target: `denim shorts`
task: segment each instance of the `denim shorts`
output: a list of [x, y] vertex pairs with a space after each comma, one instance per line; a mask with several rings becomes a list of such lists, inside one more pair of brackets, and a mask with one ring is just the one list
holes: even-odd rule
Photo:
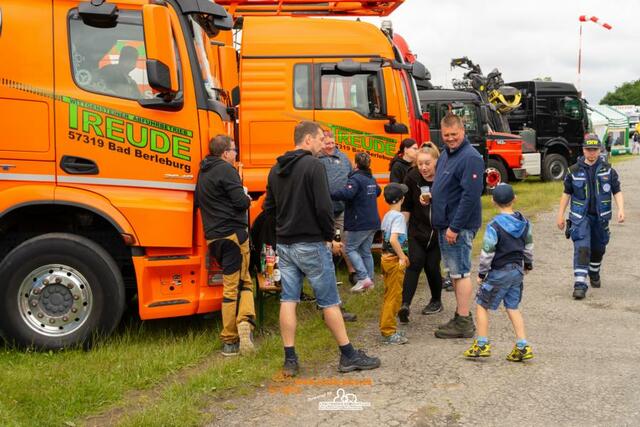
[[279, 267], [281, 274], [281, 280], [282, 288], [280, 302], [299, 302], [303, 284], [304, 277], [306, 277], [313, 289], [317, 304], [321, 309], [341, 304], [336, 282], [335, 270], [331, 253], [324, 242], [314, 242], [311, 243], [277, 244], [277, 252], [279, 259]]
[[489, 310], [496, 310], [503, 300], [505, 308], [514, 310], [517, 309], [522, 298], [523, 284], [523, 269], [521, 265], [515, 264], [509, 264], [500, 269], [494, 270], [490, 270], [484, 281], [478, 289], [476, 297], [476, 303]]
[[472, 243], [476, 233], [474, 231], [466, 229], [461, 229], [454, 244], [449, 244], [445, 237], [447, 229], [442, 229], [438, 231], [438, 238], [442, 259], [445, 269], [449, 274], [452, 279], [457, 279], [469, 277], [471, 270], [471, 257]]

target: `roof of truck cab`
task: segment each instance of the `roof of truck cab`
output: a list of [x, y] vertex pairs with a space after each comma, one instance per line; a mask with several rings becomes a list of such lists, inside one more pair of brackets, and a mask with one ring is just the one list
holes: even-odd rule
[[361, 57], [375, 57], [394, 58], [392, 46], [388, 38], [373, 24], [351, 20], [345, 20], [318, 18], [286, 17], [245, 17], [243, 25], [241, 52], [242, 57], [325, 57], [329, 58], [342, 57], [356, 58]]
[[532, 80], [534, 81], [525, 81], [513, 82], [507, 83], [508, 86], [512, 86], [520, 89], [525, 87], [529, 89], [534, 88], [535, 91], [539, 93], [573, 94], [577, 94], [577, 90], [573, 84], [564, 82], [542, 81]]
[[425, 90], [419, 91], [419, 97], [420, 101], [479, 101], [479, 96], [473, 92], [461, 91], [457, 90], [437, 89], [432, 90]]

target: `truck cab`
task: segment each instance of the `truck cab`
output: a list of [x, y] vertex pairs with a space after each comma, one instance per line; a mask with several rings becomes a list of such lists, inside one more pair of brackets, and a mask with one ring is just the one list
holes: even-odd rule
[[465, 133], [471, 144], [482, 154], [486, 164], [485, 177], [486, 188], [491, 189], [500, 183], [523, 179], [526, 175], [526, 171], [522, 166], [522, 140], [516, 135], [511, 134], [504, 118], [498, 112], [483, 104], [480, 98], [476, 93], [464, 91], [436, 89], [420, 91], [419, 95], [422, 109], [429, 114], [431, 139], [441, 149], [444, 145], [441, 138], [440, 121], [450, 111], [464, 118]]
[[521, 134], [526, 141], [523, 151], [528, 172], [532, 175], [540, 174], [543, 180], [562, 180], [566, 174], [570, 165], [574, 163], [581, 152], [581, 148], [584, 136], [589, 128], [588, 116], [584, 101], [580, 97], [574, 85], [569, 83], [541, 81], [522, 81], [507, 84], [520, 90], [522, 94], [522, 106], [508, 115], [508, 122], [513, 131]]
[[200, 35], [230, 31], [233, 22], [224, 9], [214, 3], [171, 0], [156, 3], [142, 0], [105, 1], [37, 0], [29, 1], [7, 0], [0, 5], [0, 70], [0, 270], [4, 278], [0, 293], [0, 331], [9, 343], [42, 348], [58, 348], [81, 343], [111, 332], [119, 322], [126, 303], [137, 294], [137, 304], [142, 320], [215, 312], [222, 304], [222, 286], [218, 270], [208, 257], [199, 213], [194, 207], [193, 195], [200, 161], [208, 152], [208, 141], [215, 134], [228, 133], [234, 124], [222, 94], [208, 77]]

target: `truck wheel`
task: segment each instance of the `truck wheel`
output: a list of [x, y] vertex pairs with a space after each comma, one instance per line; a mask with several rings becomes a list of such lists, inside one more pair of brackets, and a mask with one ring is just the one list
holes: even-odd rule
[[508, 183], [509, 181], [508, 174], [507, 170], [503, 164], [500, 160], [493, 159], [489, 159], [485, 173], [486, 186], [487, 190], [491, 190], [501, 183]]
[[568, 171], [568, 164], [567, 160], [563, 155], [554, 153], [553, 154], [549, 154], [544, 157], [542, 168], [542, 179], [545, 181], [552, 181], [563, 180], [566, 175]]
[[23, 347], [35, 347], [39, 349], [56, 349], [89, 342], [95, 337], [111, 333], [120, 320], [125, 304], [123, 279], [118, 267], [112, 257], [99, 245], [84, 237], [65, 233], [50, 233], [27, 240], [12, 250], [0, 264], [0, 275], [3, 279], [0, 289], [0, 331], [8, 343]]

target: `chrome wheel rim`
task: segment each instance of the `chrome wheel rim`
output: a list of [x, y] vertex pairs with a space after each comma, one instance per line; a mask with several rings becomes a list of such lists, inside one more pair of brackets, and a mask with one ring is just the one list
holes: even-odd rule
[[39, 267], [28, 274], [20, 285], [18, 297], [18, 305], [21, 318], [29, 328], [42, 335], [53, 337], [61, 337], [77, 331], [87, 320], [92, 311], [93, 301], [91, 289], [87, 280], [80, 272], [71, 267], [60, 264], [50, 264]]

